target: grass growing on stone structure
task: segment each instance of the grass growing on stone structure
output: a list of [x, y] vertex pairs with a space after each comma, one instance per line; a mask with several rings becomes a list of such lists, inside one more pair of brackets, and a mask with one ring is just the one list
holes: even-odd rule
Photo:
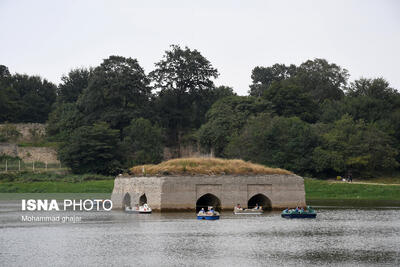
[[203, 175], [232, 174], [241, 175], [277, 174], [293, 174], [287, 170], [276, 168], [271, 168], [258, 164], [256, 164], [237, 159], [203, 158], [180, 158], [178, 159], [172, 159], [156, 165], [144, 165], [136, 166], [130, 169], [131, 174], [140, 176], [147, 175], [194, 175], [198, 174]]

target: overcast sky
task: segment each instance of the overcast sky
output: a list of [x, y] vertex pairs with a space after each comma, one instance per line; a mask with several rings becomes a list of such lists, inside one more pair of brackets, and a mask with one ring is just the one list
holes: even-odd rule
[[256, 66], [269, 66], [276, 63], [299, 64], [307, 59], [324, 58], [349, 70], [352, 80], [362, 77], [385, 77], [395, 89], [400, 89], [400, 0], [324, 1], [223, 1], [219, 0], [183, 1], [99, 1], [39, 1], [0, 0], [0, 64], [8, 66], [11, 72], [39, 75], [58, 84], [61, 76], [74, 67], [98, 66], [104, 58], [114, 55], [136, 58], [148, 74], [153, 68], [155, 62], [159, 61], [171, 43], [199, 50], [221, 73], [215, 84], [232, 86], [241, 96], [247, 93], [252, 69]]

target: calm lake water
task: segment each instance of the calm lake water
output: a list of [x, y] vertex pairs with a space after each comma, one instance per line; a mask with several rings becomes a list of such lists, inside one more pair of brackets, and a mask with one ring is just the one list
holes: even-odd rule
[[[130, 265], [141, 266], [296, 266], [324, 265], [337, 266], [400, 266], [400, 209], [393, 208], [367, 209], [348, 209], [316, 208], [318, 214], [317, 219], [282, 219], [279, 212], [271, 212], [261, 216], [235, 216], [230, 212], [222, 213], [220, 221], [197, 221], [194, 213], [155, 213], [148, 215], [126, 214], [120, 211], [103, 212], [23, 212], [15, 210], [15, 206], [2, 201], [0, 205], [0, 266], [126, 266]], [[80, 216], [83, 220], [79, 223], [45, 222], [21, 222], [21, 215], [48, 216]]]

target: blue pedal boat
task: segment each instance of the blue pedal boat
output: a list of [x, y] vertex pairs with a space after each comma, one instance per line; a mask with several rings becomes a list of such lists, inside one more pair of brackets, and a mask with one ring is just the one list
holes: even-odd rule
[[200, 220], [219, 220], [220, 216], [219, 212], [215, 211], [212, 206], [209, 206], [207, 212], [202, 208], [197, 215], [197, 219]]
[[218, 215], [197, 215], [197, 219], [200, 220], [219, 220], [220, 216]]
[[307, 207], [307, 210], [291, 209], [289, 210], [287, 209], [282, 212], [281, 215], [282, 218], [316, 218], [316, 212], [311, 207]]

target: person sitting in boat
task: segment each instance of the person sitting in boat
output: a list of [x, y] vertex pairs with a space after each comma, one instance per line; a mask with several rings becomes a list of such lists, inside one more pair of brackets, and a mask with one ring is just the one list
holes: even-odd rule
[[236, 208], [240, 210], [242, 209], [240, 204], [237, 204]]
[[259, 206], [257, 202], [256, 205], [254, 209], [258, 210], [259, 208]]
[[199, 214], [203, 215], [204, 213], [205, 215], [205, 211], [203, 207], [199, 212]]
[[207, 215], [213, 215], [213, 208], [210, 206], [209, 206], [207, 211], [206, 214]]

